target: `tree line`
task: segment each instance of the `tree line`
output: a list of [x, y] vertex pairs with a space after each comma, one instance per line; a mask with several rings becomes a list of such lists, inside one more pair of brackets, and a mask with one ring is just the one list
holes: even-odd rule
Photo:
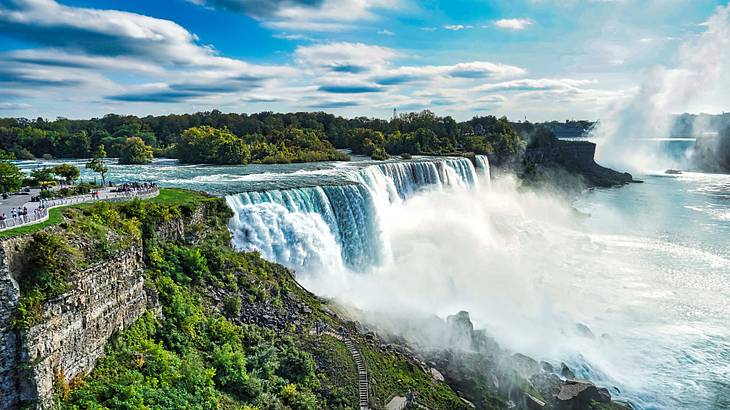
[[402, 114], [391, 120], [363, 117], [345, 118], [322, 112], [236, 114], [214, 111], [189, 114], [139, 117], [112, 114], [87, 120], [73, 120], [61, 118], [51, 121], [43, 119], [8, 118], [0, 119], [0, 147], [6, 155], [17, 159], [52, 158], [90, 158], [102, 145], [110, 157], [118, 157], [122, 163], [147, 163], [155, 156], [178, 158], [183, 162], [200, 163], [243, 164], [251, 162], [274, 163], [344, 160], [349, 158], [335, 149], [351, 149], [353, 153], [384, 159], [391, 155], [424, 154], [440, 155], [459, 152], [492, 153], [498, 156], [513, 155], [525, 146], [514, 124], [503, 117], [483, 116], [459, 123], [449, 116], [438, 116], [429, 110]]

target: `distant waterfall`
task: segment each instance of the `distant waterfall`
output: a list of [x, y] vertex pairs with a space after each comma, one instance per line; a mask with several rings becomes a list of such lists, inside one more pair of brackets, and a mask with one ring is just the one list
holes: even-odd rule
[[384, 254], [378, 215], [378, 209], [406, 199], [425, 188], [441, 189], [445, 187], [474, 187], [478, 180], [477, 171], [467, 158], [448, 158], [384, 163], [371, 165], [358, 169], [346, 169], [342, 171], [349, 183], [334, 185], [241, 193], [226, 197], [234, 215], [229, 224], [236, 248], [247, 250], [258, 250], [265, 257], [301, 272], [342, 272], [345, 268], [356, 271], [362, 271], [381, 262]]
[[488, 157], [485, 155], [476, 155], [475, 158], [478, 170], [483, 174], [487, 184], [491, 185], [491, 173], [489, 161]]

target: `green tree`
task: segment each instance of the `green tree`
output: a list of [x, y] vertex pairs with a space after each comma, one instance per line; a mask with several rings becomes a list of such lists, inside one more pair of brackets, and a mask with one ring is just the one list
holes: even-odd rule
[[0, 191], [1, 193], [16, 191], [21, 187], [24, 175], [17, 166], [7, 161], [3, 160], [0, 163]]
[[36, 184], [41, 185], [50, 182], [54, 181], [54, 173], [52, 168], [48, 167], [42, 168], [37, 168], [31, 171], [30, 177], [34, 180]]
[[65, 180], [67, 184], [72, 184], [75, 180], [79, 178], [80, 174], [80, 170], [75, 166], [68, 164], [62, 164], [52, 168], [53, 173], [61, 177]]
[[14, 153], [10, 152], [0, 149], [0, 160], [13, 160], [16, 158], [15, 157]]
[[202, 126], [188, 129], [181, 134], [177, 147], [178, 156], [181, 162], [188, 163], [236, 164], [248, 164], [251, 154], [249, 147], [242, 139], [233, 134], [226, 128], [220, 129], [208, 126]]
[[99, 146], [93, 157], [86, 163], [86, 168], [98, 173], [101, 175], [102, 182], [102, 186], [105, 185], [105, 178], [108, 171], [108, 167], [106, 165], [105, 160], [107, 156], [106, 151], [103, 144]]
[[119, 148], [119, 164], [147, 164], [151, 162], [153, 158], [153, 149], [145, 143], [143, 139], [139, 137], [129, 137]]

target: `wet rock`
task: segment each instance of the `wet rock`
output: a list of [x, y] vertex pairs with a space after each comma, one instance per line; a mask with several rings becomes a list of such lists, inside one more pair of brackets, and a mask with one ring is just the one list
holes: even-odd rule
[[561, 374], [564, 378], [569, 379], [575, 379], [575, 374], [565, 363], [561, 362]]
[[608, 389], [604, 388], [597, 388], [598, 392], [599, 397], [600, 395], [600, 400], [596, 401], [603, 402], [610, 402], [611, 400], [611, 395]]
[[577, 380], [569, 380], [563, 384], [556, 398], [556, 408], [562, 410], [576, 410], [589, 408], [591, 402], [606, 403], [611, 403], [610, 395], [606, 389], [599, 389], [590, 382]]
[[553, 373], [540, 373], [532, 376], [529, 380], [537, 392], [546, 400], [553, 400], [559, 393], [562, 387], [563, 383], [559, 376]]
[[553, 365], [547, 362], [541, 360], [540, 365], [543, 370], [543, 371], [551, 373], [554, 372], [554, 368]]
[[587, 337], [585, 338], [595, 339], [595, 336], [588, 326], [584, 324], [580, 323], [576, 323], [576, 330], [580, 336]]
[[615, 400], [611, 402], [611, 403], [615, 409], [630, 410], [634, 410], [634, 408], [629, 402], [620, 400]]
[[499, 390], [500, 386], [499, 380], [493, 373], [491, 376], [492, 382], [493, 387], [494, 385], [495, 390]]
[[473, 325], [470, 319], [469, 313], [465, 311], [460, 311], [455, 315], [447, 316], [447, 322], [450, 345], [470, 350], [472, 346], [472, 339], [474, 331]]
[[544, 401], [528, 393], [525, 393], [525, 404], [528, 409], [538, 410], [545, 409], [547, 405], [548, 404]]
[[528, 356], [523, 354], [517, 353], [512, 356], [512, 367], [523, 377], [529, 379], [533, 375], [541, 372], [541, 368], [537, 361]]

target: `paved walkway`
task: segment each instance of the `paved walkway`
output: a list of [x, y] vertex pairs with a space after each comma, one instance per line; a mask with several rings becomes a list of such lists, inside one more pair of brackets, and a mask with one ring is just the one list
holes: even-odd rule
[[[48, 219], [48, 211], [53, 208], [64, 206], [97, 201], [117, 201], [130, 200], [136, 198], [151, 198], [159, 195], [159, 188], [155, 187], [151, 188], [137, 189], [124, 192], [113, 192], [114, 188], [107, 187], [93, 193], [58, 199], [50, 200], [45, 200], [42, 202], [30, 202], [31, 197], [39, 194], [40, 190], [34, 189], [27, 195], [12, 195], [6, 200], [0, 200], [0, 215], [5, 214], [7, 218], [5, 221], [0, 221], [0, 231], [8, 230], [21, 226], [31, 225], [42, 222]], [[22, 217], [12, 218], [11, 213], [12, 208], [25, 208], [28, 210], [28, 214]], [[36, 211], [42, 205], [45, 207]], [[98, 191], [98, 196], [94, 194]]]

